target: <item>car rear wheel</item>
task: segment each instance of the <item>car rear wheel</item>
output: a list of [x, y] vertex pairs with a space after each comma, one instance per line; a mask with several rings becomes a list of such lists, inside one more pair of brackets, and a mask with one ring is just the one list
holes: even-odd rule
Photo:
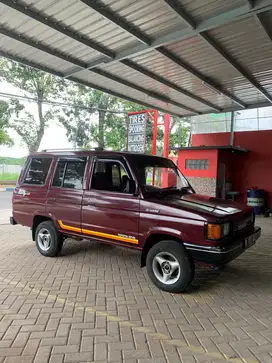
[[44, 221], [38, 225], [37, 230], [36, 228], [35, 239], [37, 248], [42, 255], [49, 257], [54, 257], [58, 255], [61, 251], [63, 244], [63, 240], [60, 235], [55, 225], [52, 221]]
[[154, 284], [160, 289], [168, 292], [177, 293], [185, 291], [188, 286], [192, 281], [194, 277], [194, 264], [181, 243], [174, 241], [161, 241], [153, 246], [148, 253], [146, 262], [148, 275]]

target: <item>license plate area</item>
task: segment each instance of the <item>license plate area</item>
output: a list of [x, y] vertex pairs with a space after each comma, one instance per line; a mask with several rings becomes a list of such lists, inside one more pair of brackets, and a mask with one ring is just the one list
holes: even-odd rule
[[246, 238], [245, 237], [244, 244], [244, 249], [247, 249], [254, 245], [259, 237], [260, 237], [260, 231], [257, 231], [259, 232], [253, 234]]
[[256, 240], [254, 237], [254, 235], [250, 235], [252, 236], [247, 237], [244, 242], [244, 248], [247, 249], [251, 247], [251, 246], [255, 244]]

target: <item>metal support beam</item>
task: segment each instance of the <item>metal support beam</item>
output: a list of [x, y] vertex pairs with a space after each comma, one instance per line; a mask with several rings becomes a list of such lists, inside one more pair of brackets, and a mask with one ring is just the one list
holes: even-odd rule
[[202, 74], [186, 62], [181, 59], [174, 54], [169, 51], [164, 47], [160, 47], [156, 49], [156, 50], [178, 65], [203, 82], [204, 82], [212, 88], [216, 90], [223, 95], [230, 99], [237, 104], [242, 107], [245, 108], [246, 106], [243, 102], [231, 94], [227, 91], [223, 90], [220, 86], [217, 85], [207, 77]]
[[[93, 84], [94, 83], [84, 81], [75, 77], [70, 77], [69, 80], [78, 84], [84, 85], [84, 86], [98, 90], [119, 98], [144, 106], [151, 109], [154, 108], [154, 104], [150, 104], [146, 102], [143, 102], [140, 100], [129, 97], [123, 94], [118, 93], [109, 89]], [[24, 58], [17, 56], [11, 54], [0, 50], [0, 56], [9, 60], [17, 62], [22, 64], [53, 75], [63, 78], [64, 74], [53, 69], [28, 60]], [[181, 114], [176, 114], [171, 112], [166, 108], [156, 106], [156, 109], [164, 113], [169, 113], [175, 116], [180, 117], [189, 116], [190, 114], [183, 115]]]
[[264, 14], [257, 14], [256, 17], [258, 19], [259, 23], [262, 27], [269, 38], [272, 42], [272, 25], [268, 18], [267, 20]]
[[[149, 96], [157, 99], [163, 102], [171, 104], [184, 109], [194, 114], [199, 114], [198, 111], [180, 103], [170, 99], [162, 94], [144, 88], [126, 80], [116, 76], [99, 68], [94, 68], [88, 71], [92, 72], [107, 78], [141, 92]], [[34, 48], [42, 51], [46, 53], [54, 56], [76, 65], [82, 68], [82, 69], [86, 69], [86, 65], [75, 58], [64, 54], [49, 47], [37, 42], [34, 40], [21, 35], [14, 32], [10, 30], [0, 26], [0, 33], [8, 37], [17, 41], [28, 45]], [[71, 77], [66, 77], [67, 80]]]
[[[67, 28], [59, 23], [52, 19], [48, 19], [45, 15], [41, 14], [32, 8], [16, 1], [15, 2], [8, 0], [0, 0], [0, 2], [13, 9], [39, 22], [44, 24], [53, 29], [105, 55], [86, 67], [91, 69], [102, 63], [115, 62], [128, 58], [136, 54], [144, 53], [151, 49], [155, 49], [163, 45], [173, 43], [201, 33], [205, 31], [216, 27], [237, 19], [241, 19], [249, 14], [258, 14], [268, 10], [272, 9], [272, 5], [271, 0], [255, 0], [255, 4], [254, 9], [249, 9], [247, 5], [234, 9], [201, 22], [196, 25], [195, 29], [191, 29], [177, 28], [176, 30], [152, 40], [152, 44], [149, 46], [145, 44], [139, 44], [116, 54], [101, 45], [90, 39], [77, 33], [72, 29]], [[206, 101], [198, 97], [198, 100], [194, 95], [159, 76], [164, 85], [165, 81], [174, 86], [176, 90], [182, 91], [182, 93], [187, 92], [188, 97], [194, 96], [197, 101], [204, 103], [210, 107], [219, 110], [219, 108]], [[259, 89], [262, 94], [266, 94], [266, 98], [271, 102], [271, 97], [261, 86], [257, 84], [262, 89]], [[76, 70], [65, 76], [71, 76], [84, 68], [79, 65]], [[177, 2], [172, 0], [171, 3]]]
[[94, 10], [105, 18], [113, 23], [143, 43], [149, 45], [151, 45], [151, 40], [145, 34], [132, 24], [123, 19], [119, 16], [109, 9], [109, 7], [99, 1], [95, 0], [80, 0], [89, 7]]
[[141, 66], [134, 62], [130, 60], [122, 60], [121, 63], [145, 75], [155, 80], [160, 83], [164, 84], [170, 88], [175, 90], [196, 101], [206, 105], [207, 106], [218, 111], [220, 113], [221, 109], [211, 103], [200, 97], [199, 97], [184, 89], [172, 82]]
[[193, 20], [182, 7], [179, 1], [175, 0], [164, 0], [165, 3], [171, 8], [183, 19], [185, 23], [191, 27], [193, 29], [197, 28], [196, 27], [196, 23]]
[[70, 38], [75, 40], [82, 44], [99, 52], [105, 56], [112, 59], [115, 57], [115, 53], [108, 49], [103, 46], [68, 27], [60, 24], [60, 22], [54, 20], [47, 17], [36, 11], [29, 6], [24, 5], [10, 0], [1, 0], [0, 3], [1, 3], [43, 24], [69, 37]]
[[54, 56], [65, 61], [66, 61], [79, 67], [82, 69], [86, 69], [87, 68], [87, 64], [71, 56], [65, 54], [47, 46], [37, 41], [33, 40], [33, 38], [29, 38], [22, 35], [2, 26], [0, 26], [0, 34], [24, 44], [28, 45], [34, 48], [42, 51], [46, 53]]
[[[124, 59], [127, 59], [136, 55], [142, 54], [152, 49], [186, 39], [199, 34], [204, 31], [213, 29], [217, 27], [238, 19], [242, 19], [250, 14], [258, 14], [272, 9], [271, 0], [257, 0], [254, 9], [250, 11], [247, 5], [242, 6], [233, 10], [226, 12], [205, 20], [197, 24], [196, 29], [188, 28], [178, 28], [157, 38], [152, 40], [151, 46], [147, 46], [143, 44], [132, 46], [120, 52], [116, 53], [115, 59], [111, 60], [104, 55], [88, 65], [89, 68], [95, 67], [104, 63], [114, 63]], [[75, 68], [69, 75], [73, 75], [81, 71], [79, 68]]]
[[146, 89], [131, 82], [116, 76], [108, 72], [107, 72], [100, 68], [94, 68], [90, 71], [102, 76], [129, 87], [143, 93], [148, 95], [163, 102], [171, 104], [184, 109], [194, 114], [200, 114], [200, 112], [185, 105], [175, 101], [159, 93]]
[[[104, 63], [115, 62], [135, 56], [164, 45], [171, 44], [177, 41], [181, 41], [196, 35], [204, 31], [212, 29], [238, 19], [242, 19], [250, 14], [258, 14], [272, 9], [272, 5], [271, 0], [255, 0], [255, 4], [254, 9], [249, 9], [248, 5], [244, 5], [228, 11], [224, 13], [221, 13], [211, 18], [204, 20], [197, 24], [195, 29], [190, 28], [178, 27], [170, 32], [166, 33], [155, 39], [152, 39], [152, 43], [150, 46], [143, 44], [132, 45], [124, 50], [119, 52], [114, 55], [111, 51], [110, 53], [106, 50], [107, 54], [98, 58], [97, 60], [89, 64], [88, 68], [95, 67]], [[26, 15], [68, 36], [67, 28], [63, 27], [52, 21], [48, 21], [45, 17], [38, 14], [24, 5], [21, 5], [17, 2], [15, 3], [9, 0], [0, 0], [1, 3]], [[92, 41], [88, 39], [86, 41], [79, 35], [71, 31], [73, 39], [77, 40], [88, 46], [89, 46], [86, 42], [90, 43]], [[77, 67], [68, 74], [73, 75], [81, 71], [81, 68]], [[103, 48], [100, 52], [104, 54]]]
[[55, 76], [59, 77], [63, 77], [63, 73], [57, 71], [51, 68], [35, 63], [19, 56], [14, 55], [4, 51], [0, 50], [0, 57], [2, 57], [9, 60], [14, 61], [19, 63], [33, 68], [44, 72], [49, 73]]
[[254, 7], [254, 0], [245, 0], [247, 3], [250, 9], [253, 9]]
[[[20, 63], [44, 72], [52, 74], [59, 77], [64, 77], [64, 74], [53, 69], [33, 62], [26, 59], [0, 50], [0, 57]], [[153, 109], [155, 104], [152, 105], [150, 104], [124, 95], [93, 84], [76, 78], [77, 77], [71, 77], [69, 80], [76, 83], [81, 84], [87, 87], [93, 88], [112, 95], [119, 98], [127, 100], [131, 102], [145, 106], [148, 108]], [[268, 102], [263, 102], [262, 104], [258, 103], [259, 104], [253, 104], [247, 105], [247, 109], [254, 109], [260, 107], [267, 107], [272, 104]], [[169, 111], [169, 110], [162, 107], [156, 107], [156, 109], [160, 111], [165, 113], [169, 113], [174, 116], [180, 117], [181, 118], [186, 116], [190, 116], [190, 114], [183, 115], [174, 113]], [[229, 107], [221, 110], [222, 113], [227, 112], [238, 111], [240, 108]], [[208, 111], [201, 114], [206, 114], [211, 113]]]
[[[150, 40], [144, 33], [140, 31], [131, 24], [119, 17], [98, 0], [80, 0], [85, 4], [110, 21], [142, 42], [149, 45], [151, 44]], [[173, 55], [169, 52], [163, 47], [155, 49], [158, 51], [169, 59], [176, 63], [201, 80], [209, 84], [216, 89], [222, 94], [230, 99], [241, 107], [245, 108], [245, 104], [227, 92], [221, 89], [214, 84], [209, 80], [191, 67], [180, 60], [179, 60]], [[172, 8], [190, 27], [194, 29], [196, 25], [192, 18], [188, 15], [177, 0], [164, 0], [166, 4]], [[217, 108], [218, 112], [221, 109]]]
[[260, 85], [256, 79], [245, 70], [241, 64], [240, 64], [229, 54], [215, 41], [206, 33], [201, 33], [200, 35], [212, 49], [217, 51], [225, 60], [235, 68], [237, 72], [238, 72], [255, 88], [270, 102], [272, 103], [272, 96]]

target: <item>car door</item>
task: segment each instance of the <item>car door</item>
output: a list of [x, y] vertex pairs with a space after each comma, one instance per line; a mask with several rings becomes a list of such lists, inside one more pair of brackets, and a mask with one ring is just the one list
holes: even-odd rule
[[30, 156], [26, 162], [26, 166], [22, 171], [21, 175], [14, 191], [13, 198], [13, 218], [20, 224], [28, 226], [32, 226], [34, 216], [38, 214], [43, 214], [45, 211], [45, 207], [48, 187], [51, 171], [50, 171], [53, 166], [53, 156], [38, 156]]
[[107, 158], [99, 157], [92, 160], [92, 174], [89, 189], [84, 191], [82, 206], [82, 233], [91, 237], [104, 241], [137, 248], [138, 244], [139, 212], [139, 196], [135, 195], [135, 191], [131, 185], [135, 185], [130, 171], [123, 158]]
[[60, 157], [56, 165], [54, 176], [52, 179], [51, 184], [48, 191], [46, 209], [48, 214], [50, 214], [59, 226], [61, 230], [70, 234], [81, 234], [81, 208], [83, 193], [84, 176], [87, 162], [87, 157]]

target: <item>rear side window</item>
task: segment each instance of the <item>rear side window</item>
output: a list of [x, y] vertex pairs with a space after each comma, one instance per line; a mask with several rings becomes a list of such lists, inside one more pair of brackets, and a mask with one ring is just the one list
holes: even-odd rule
[[53, 181], [52, 186], [59, 187], [74, 189], [83, 189], [83, 181], [86, 163], [86, 158], [78, 158], [74, 160], [59, 160], [54, 177]]
[[43, 185], [45, 183], [52, 160], [52, 158], [32, 158], [29, 165], [23, 182], [27, 184], [39, 185]]

